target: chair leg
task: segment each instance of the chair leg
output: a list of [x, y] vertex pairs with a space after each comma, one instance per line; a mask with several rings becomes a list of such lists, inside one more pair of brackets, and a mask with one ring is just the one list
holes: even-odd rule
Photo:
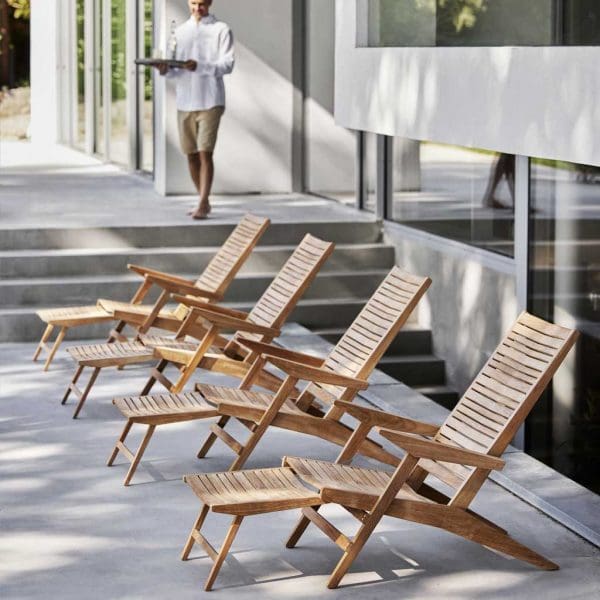
[[72, 386], [76, 384], [83, 371], [85, 367], [81, 365], [79, 365], [76, 370], [75, 374], [66, 390], [66, 391], [61, 402], [62, 406], [65, 404], [72, 390]]
[[453, 527], [447, 527], [448, 530], [464, 538], [480, 544], [484, 546], [533, 565], [541, 569], [548, 570], [556, 570], [560, 567], [553, 562], [510, 537], [507, 533], [502, 533], [497, 527], [492, 524], [488, 524], [479, 520], [465, 512], [465, 514], [462, 519], [455, 519], [452, 523]]
[[132, 478], [136, 471], [140, 461], [151, 438], [157, 425], [149, 425], [145, 435], [137, 451], [128, 471], [124, 481], [124, 486], [128, 486]]
[[119, 452], [119, 443], [123, 444], [133, 424], [133, 423], [129, 418], [119, 438], [117, 443], [115, 445], [107, 462], [107, 466], [112, 466]]
[[239, 515], [234, 517], [221, 548], [219, 551], [204, 587], [205, 591], [210, 591], [225, 559], [232, 544], [236, 536], [242, 521], [244, 517]]
[[54, 328], [54, 325], [48, 324], [33, 355], [33, 361], [36, 361], [43, 348], [45, 344], [49, 338]]
[[241, 469], [264, 434], [268, 427], [268, 423], [260, 423], [251, 434], [239, 453], [237, 457], [229, 468], [229, 471], [235, 471]]
[[[203, 445], [197, 454], [197, 458], [204, 458], [217, 439], [217, 436], [211, 432], [206, 439]], [[222, 416], [217, 423], [218, 426], [223, 428], [226, 425], [230, 418], [229, 416]]]
[[93, 372], [80, 398], [72, 417], [73, 419], [77, 418], [97, 378], [101, 370], [101, 367], [95, 367]]
[[[286, 543], [286, 548], [294, 548], [306, 530], [311, 521], [307, 517], [302, 514], [296, 526], [288, 539]], [[319, 506], [312, 507], [316, 512], [321, 507]]]
[[44, 371], [48, 371], [48, 369], [53, 359], [67, 332], [68, 328], [66, 327], [61, 327], [58, 335], [51, 349], [43, 368]]
[[[142, 391], [140, 395], [144, 396], [149, 394], [157, 380], [153, 375], [148, 380]], [[162, 373], [168, 364], [168, 361], [162, 358], [156, 367], [155, 367], [158, 372]]]
[[346, 550], [331, 575], [327, 585], [328, 589], [333, 589], [337, 587], [356, 557], [358, 555], [370, 536], [375, 527], [376, 523], [371, 524], [366, 522], [359, 530], [351, 544]]
[[209, 505], [203, 505], [198, 517], [195, 522], [189, 535], [181, 555], [181, 560], [186, 561], [195, 543], [195, 534], [200, 531], [204, 522], [209, 511]]

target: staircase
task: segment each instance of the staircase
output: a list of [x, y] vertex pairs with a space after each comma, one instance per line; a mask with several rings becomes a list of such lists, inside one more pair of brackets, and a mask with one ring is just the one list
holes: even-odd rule
[[[138, 287], [140, 278], [126, 269], [128, 263], [143, 265], [195, 279], [230, 231], [232, 225], [212, 224], [208, 226], [131, 227], [20, 229], [0, 230], [0, 342], [33, 342], [39, 339], [44, 326], [35, 313], [40, 308], [94, 303], [99, 296], [128, 301]], [[394, 263], [394, 248], [381, 243], [380, 227], [376, 222], [346, 222], [273, 223], [227, 292], [226, 299], [230, 305], [246, 310], [250, 309], [296, 245], [307, 232], [336, 243], [336, 249], [290, 318], [335, 342]], [[380, 366], [383, 371], [420, 390], [436, 400], [449, 402], [456, 396], [445, 388], [444, 363], [432, 355], [431, 333], [412, 324], [400, 333]], [[66, 340], [105, 338], [107, 325], [99, 324], [71, 330]]]

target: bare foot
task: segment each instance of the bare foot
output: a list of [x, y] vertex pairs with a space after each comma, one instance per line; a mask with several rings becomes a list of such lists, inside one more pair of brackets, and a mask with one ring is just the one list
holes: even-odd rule
[[188, 211], [188, 216], [192, 216], [192, 218], [197, 219], [203, 219], [207, 218], [208, 214], [210, 214], [212, 208], [210, 204], [206, 205], [201, 205], [195, 209]]
[[492, 199], [492, 205], [491, 203], [492, 208], [497, 209], [506, 209], [510, 208], [510, 207], [504, 204], [495, 198]]

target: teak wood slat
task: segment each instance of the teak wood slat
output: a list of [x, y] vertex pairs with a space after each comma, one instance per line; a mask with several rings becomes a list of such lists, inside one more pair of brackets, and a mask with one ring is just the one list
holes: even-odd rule
[[[295, 503], [292, 494], [299, 494], [295, 507], [301, 509], [300, 520], [287, 541], [288, 549], [296, 546], [310, 522], [342, 548], [343, 554], [329, 579], [328, 587], [336, 588], [384, 515], [437, 527], [496, 551], [546, 570], [558, 569], [558, 565], [515, 540], [502, 528], [471, 510], [469, 506], [492, 470], [503, 468], [504, 462], [500, 457], [575, 342], [578, 332], [548, 323], [524, 312], [440, 428], [419, 428], [418, 423], [365, 407], [356, 408], [350, 403], [338, 400], [337, 408], [360, 420], [360, 425], [347, 441], [335, 463], [312, 459], [285, 457], [279, 473], [285, 476], [283, 488], [277, 488], [277, 495], [289, 493], [289, 508]], [[521, 341], [523, 359], [530, 355], [529, 340], [544, 346], [544, 360], [536, 378], [518, 389], [507, 404], [504, 380], [497, 389], [488, 382], [498, 377], [489, 366], [496, 362], [515, 332], [525, 337], [532, 331], [531, 337]], [[248, 497], [212, 487], [210, 491], [193, 484], [196, 478], [219, 478], [219, 474], [186, 476], [185, 480], [202, 502], [201, 517], [196, 522], [182, 556], [187, 559], [209, 510], [236, 516], [272, 512], [272, 499], [250, 490], [252, 514], [245, 507], [249, 505]], [[405, 451], [404, 458], [396, 458], [393, 472], [362, 468], [346, 464], [360, 449], [373, 427], [378, 427], [380, 434]], [[337, 502], [359, 521], [360, 525], [353, 538], [347, 537], [318, 512], [320, 505]], [[455, 490], [449, 498], [433, 488], [425, 481], [428, 476], [439, 479]], [[253, 470], [230, 473], [239, 481], [252, 481]], [[218, 573], [220, 563], [216, 563], [209, 577], [206, 589], [210, 589]], [[487, 396], [473, 392], [483, 377]], [[227, 552], [236, 534], [229, 534], [221, 552]], [[254, 403], [265, 401], [254, 396]], [[419, 436], [404, 431], [419, 431]], [[298, 488], [303, 483], [305, 496]], [[318, 500], [311, 496], [317, 490]], [[276, 477], [272, 469], [268, 477]]]
[[[37, 314], [47, 325], [32, 359], [36, 361], [43, 349], [48, 353], [43, 370], [48, 369], [69, 328], [104, 322], [117, 321], [115, 328], [110, 333], [108, 341], [126, 340], [122, 332], [127, 324], [136, 328], [136, 333], [145, 332], [152, 326], [176, 332], [188, 309], [181, 305], [172, 310], [164, 307], [169, 296], [162, 294], [154, 305], [141, 304], [153, 285], [183, 285], [188, 292], [195, 293], [204, 292], [206, 301], [220, 300], [236, 275], [270, 224], [271, 220], [247, 214], [233, 230], [221, 247], [212, 258], [200, 276], [195, 282], [148, 268], [129, 265], [130, 269], [142, 276], [143, 280], [130, 302], [122, 302], [106, 299], [99, 299], [96, 305], [58, 308], [39, 310]], [[51, 347], [47, 345], [53, 331], [58, 326], [59, 332]]]

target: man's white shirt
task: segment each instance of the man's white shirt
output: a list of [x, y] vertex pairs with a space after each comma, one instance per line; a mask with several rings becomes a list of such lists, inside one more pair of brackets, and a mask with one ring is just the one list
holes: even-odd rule
[[170, 69], [167, 76], [176, 80], [176, 97], [177, 109], [181, 111], [206, 110], [216, 106], [225, 106], [225, 92], [223, 76], [230, 73], [234, 65], [233, 34], [228, 26], [211, 15], [207, 15], [198, 22], [192, 17], [176, 29], [175, 34], [177, 42], [176, 60], [194, 60], [198, 63], [196, 70]]

